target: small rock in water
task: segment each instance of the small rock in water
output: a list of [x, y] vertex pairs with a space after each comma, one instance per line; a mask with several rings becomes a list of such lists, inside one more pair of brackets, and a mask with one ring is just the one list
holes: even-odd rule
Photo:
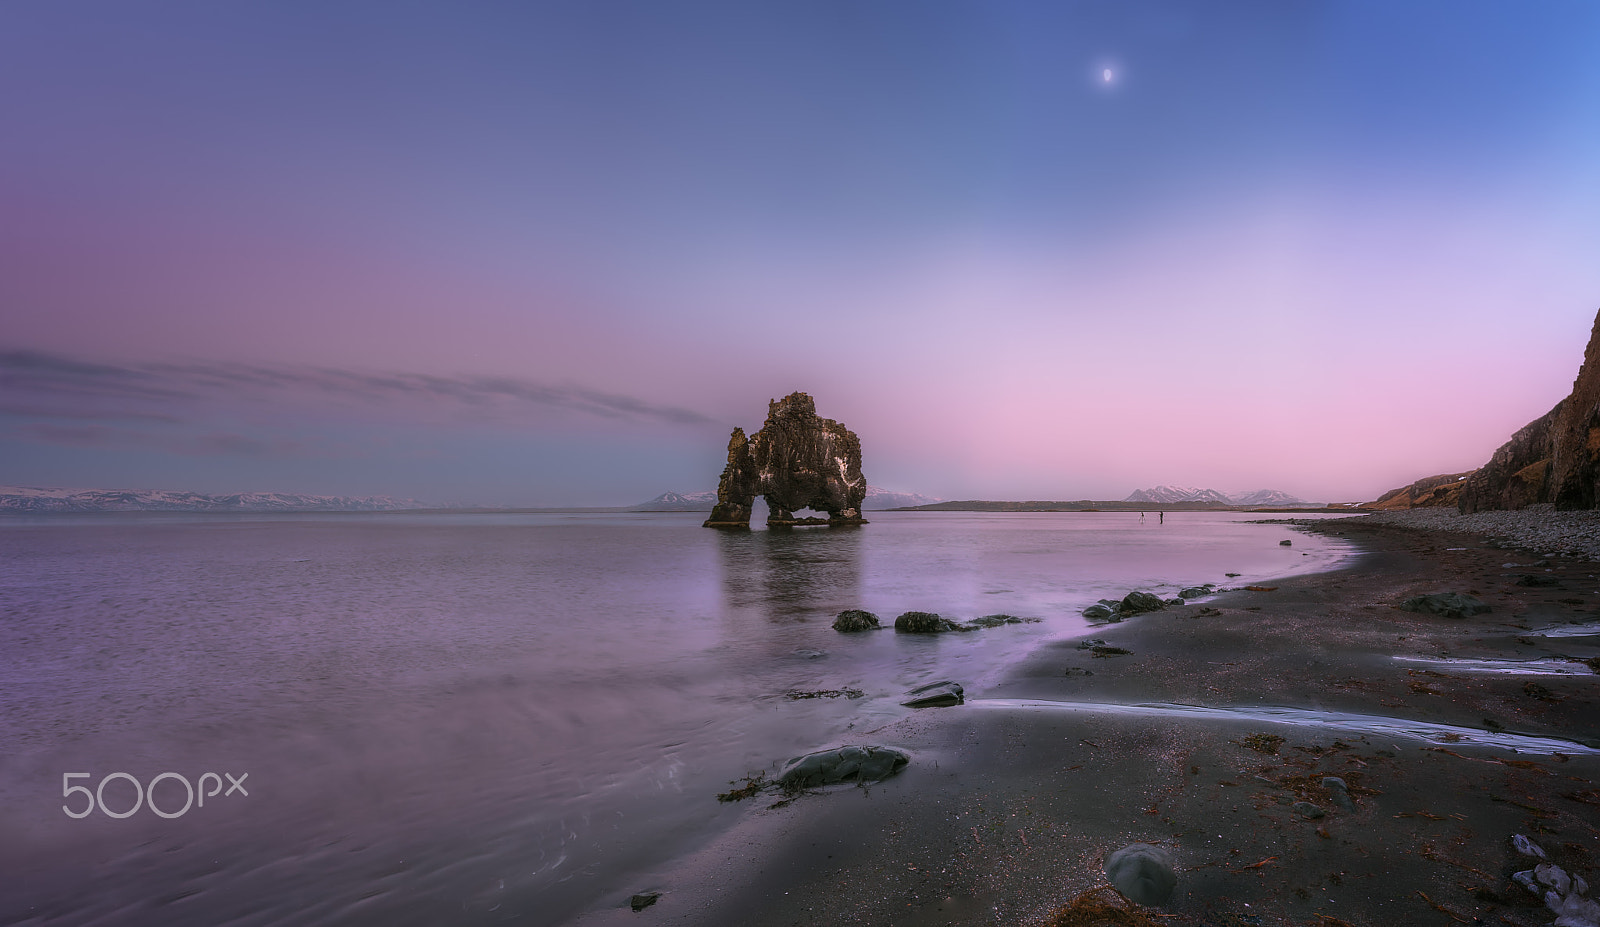
[[650, 891], [634, 894], [630, 900], [630, 906], [634, 912], [639, 912], [652, 905], [661, 897], [662, 893], [658, 891]]
[[823, 658], [827, 656], [827, 652], [819, 650], [804, 648], [794, 650], [793, 654], [809, 660], [814, 660]]
[[1125, 897], [1139, 904], [1155, 906], [1163, 904], [1170, 899], [1177, 880], [1172, 857], [1164, 849], [1147, 844], [1135, 843], [1114, 852], [1107, 860], [1106, 873], [1109, 880]]
[[1183, 588], [1178, 594], [1181, 599], [1193, 599], [1214, 594], [1216, 590], [1214, 584], [1203, 584], [1205, 585]]
[[900, 703], [907, 707], [919, 708], [934, 707], [946, 707], [963, 704], [964, 700], [964, 689], [958, 682], [946, 680], [917, 687], [906, 693], [913, 698]]
[[1005, 625], [1028, 623], [1038, 623], [1041, 619], [1034, 618], [1025, 618], [1004, 614], [992, 614], [973, 619], [967, 622], [967, 627], [971, 629], [984, 629], [998, 627]]
[[834, 630], [846, 633], [880, 629], [880, 625], [877, 616], [870, 612], [857, 609], [850, 609], [840, 613], [832, 624]]
[[792, 760], [780, 776], [778, 782], [785, 789], [793, 790], [853, 780], [860, 782], [881, 781], [897, 773], [909, 763], [909, 756], [905, 752], [886, 746], [845, 746], [836, 749], [816, 752]]
[[894, 627], [897, 632], [908, 633], [940, 633], [960, 629], [953, 621], [943, 618], [939, 614], [917, 611], [909, 611], [902, 614], [896, 618]]
[[1452, 592], [1417, 596], [1408, 599], [1401, 603], [1400, 608], [1407, 611], [1432, 614], [1453, 618], [1461, 618], [1491, 612], [1492, 608], [1481, 600], [1469, 594]]
[[1113, 617], [1117, 614], [1113, 608], [1105, 604], [1098, 603], [1085, 608], [1082, 613], [1083, 617], [1096, 620], [1101, 619], [1108, 619]]
[[1292, 540], [1284, 540], [1279, 542], [1280, 546], [1292, 546]]
[[1512, 847], [1520, 854], [1541, 859], [1547, 858], [1545, 851], [1523, 834], [1514, 834], [1511, 838]]
[[1231, 578], [1235, 578], [1243, 574], [1234, 572], [1233, 572], [1227, 572], [1224, 576]]

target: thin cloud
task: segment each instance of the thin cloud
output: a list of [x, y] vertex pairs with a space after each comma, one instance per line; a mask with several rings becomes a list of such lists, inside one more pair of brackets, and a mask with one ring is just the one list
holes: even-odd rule
[[74, 448], [108, 450], [150, 450], [187, 456], [226, 456], [260, 458], [280, 457], [298, 455], [306, 449], [302, 442], [282, 440], [262, 440], [232, 433], [184, 434], [156, 433], [95, 425], [87, 426], [65, 426], [48, 423], [31, 423], [17, 427], [15, 432], [26, 439], [41, 443]]
[[568, 385], [557, 385], [506, 377], [472, 376], [449, 377], [412, 373], [380, 373], [309, 366], [194, 363], [107, 364], [25, 350], [0, 351], [0, 386], [13, 396], [34, 399], [32, 407], [14, 401], [16, 414], [63, 419], [165, 417], [178, 421], [170, 407], [200, 402], [223, 395], [249, 399], [289, 394], [354, 400], [379, 406], [410, 404], [420, 399], [478, 409], [523, 404], [568, 410], [604, 418], [642, 420], [681, 425], [715, 425], [717, 421], [694, 410], [649, 402], [633, 396]]

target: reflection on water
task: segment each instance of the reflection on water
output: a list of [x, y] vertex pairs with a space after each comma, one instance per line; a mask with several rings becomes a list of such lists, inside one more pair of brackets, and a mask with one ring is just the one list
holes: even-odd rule
[[765, 531], [720, 531], [715, 534], [720, 558], [724, 610], [729, 614], [758, 613], [774, 623], [799, 620], [847, 608], [861, 598], [861, 528], [805, 528]]
[[[652, 870], [738, 818], [743, 809], [713, 800], [731, 779], [905, 716], [903, 691], [940, 678], [958, 679], [976, 697], [1033, 646], [1088, 631], [1079, 611], [1097, 598], [1137, 587], [1162, 592], [1240, 572], [1239, 584], [1332, 565], [1345, 555], [1342, 543], [1222, 514], [1178, 513], [1160, 527], [1117, 514], [1019, 515], [876, 513], [866, 528], [721, 533], [700, 528], [700, 514], [335, 516], [55, 518], [0, 523], [0, 843], [0, 921], [185, 925], [558, 923], [590, 905], [624, 900]], [[249, 773], [250, 794], [169, 820], [142, 812], [126, 819], [62, 815], [62, 773], [123, 771], [145, 783], [165, 771]], [[837, 634], [829, 624], [843, 608], [867, 608], [886, 620], [913, 608], [964, 620], [998, 611], [1043, 621], [955, 635]], [[785, 700], [791, 689], [862, 689], [863, 699]]]

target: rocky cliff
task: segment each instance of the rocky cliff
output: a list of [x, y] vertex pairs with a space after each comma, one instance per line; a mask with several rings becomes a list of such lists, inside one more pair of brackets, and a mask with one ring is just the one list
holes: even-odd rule
[[867, 488], [861, 469], [860, 439], [841, 423], [817, 416], [813, 398], [801, 391], [769, 403], [769, 414], [762, 428], [748, 437], [740, 427], [733, 430], [728, 446], [727, 463], [718, 486], [717, 503], [704, 526], [720, 528], [747, 528], [756, 495], [764, 496], [769, 508], [768, 526], [815, 523], [794, 517], [794, 511], [807, 508], [828, 513], [830, 525], [862, 524], [861, 507]]
[[1600, 314], [1596, 318], [1583, 362], [1570, 395], [1543, 416], [1523, 427], [1466, 481], [1461, 493], [1460, 510], [1465, 513], [1494, 509], [1519, 509], [1535, 503], [1553, 502], [1558, 509], [1594, 509], [1600, 499]]
[[1428, 477], [1384, 494], [1375, 501], [1359, 506], [1364, 510], [1386, 511], [1426, 507], [1449, 507], [1458, 505], [1463, 488], [1476, 470], [1463, 473], [1445, 474]]

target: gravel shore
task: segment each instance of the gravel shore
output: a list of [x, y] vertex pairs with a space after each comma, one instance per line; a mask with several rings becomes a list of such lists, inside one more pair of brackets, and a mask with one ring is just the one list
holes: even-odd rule
[[[1443, 531], [1476, 534], [1499, 542], [1501, 546], [1531, 549], [1544, 554], [1554, 554], [1600, 562], [1600, 510], [1556, 511], [1553, 505], [1541, 504], [1517, 511], [1493, 511], [1464, 515], [1451, 508], [1424, 508], [1353, 516], [1368, 523], [1431, 531]], [[1288, 524], [1317, 524], [1311, 520], [1288, 519]]]

